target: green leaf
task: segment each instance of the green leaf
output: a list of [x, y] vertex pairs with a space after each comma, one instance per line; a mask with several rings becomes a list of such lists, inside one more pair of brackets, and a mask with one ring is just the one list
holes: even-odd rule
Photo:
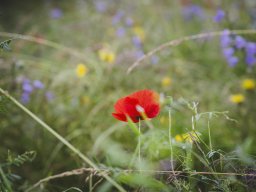
[[0, 49], [3, 49], [5, 51], [10, 51], [11, 50], [10, 46], [9, 46], [11, 42], [13, 39], [9, 39], [0, 43]]
[[17, 166], [19, 166], [23, 164], [28, 161], [31, 162], [33, 161], [36, 156], [36, 152], [34, 151], [28, 151], [22, 154], [17, 156], [18, 157], [13, 158], [11, 154], [9, 152], [8, 157], [8, 162]]

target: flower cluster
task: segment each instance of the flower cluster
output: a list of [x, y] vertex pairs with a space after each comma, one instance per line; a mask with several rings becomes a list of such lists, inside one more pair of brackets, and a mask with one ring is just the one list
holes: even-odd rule
[[[115, 29], [116, 32], [115, 33], [117, 37], [122, 38], [127, 34], [131, 34], [131, 42], [135, 48], [135, 58], [138, 59], [144, 55], [143, 44], [144, 41], [146, 37], [146, 34], [144, 30], [140, 25], [136, 24], [135, 26], [134, 21], [134, 20], [129, 16], [122, 10], [118, 10], [114, 15], [112, 18], [112, 24]], [[157, 64], [159, 59], [158, 58], [158, 57], [154, 55], [154, 56], [151, 57], [151, 63], [153, 64]]]
[[[253, 79], [249, 78], [242, 80], [241, 83], [241, 88], [246, 91], [248, 92], [252, 92], [255, 88], [255, 81]], [[245, 100], [246, 99], [245, 94], [239, 93], [235, 94], [234, 94], [229, 97], [230, 102], [236, 104], [242, 104]]]
[[250, 67], [252, 67], [255, 63], [256, 65], [256, 43], [246, 41], [243, 37], [236, 35], [230, 35], [230, 34], [229, 30], [224, 30], [220, 38], [220, 42], [222, 49], [223, 54], [229, 66], [232, 67], [236, 66], [239, 61], [239, 58], [235, 55], [236, 51], [244, 51], [245, 53], [245, 63]]
[[204, 17], [204, 13], [202, 7], [198, 5], [194, 4], [191, 4], [184, 6], [182, 9], [183, 18], [186, 20], [190, 20], [194, 18], [196, 18], [203, 19]]
[[[44, 89], [45, 86], [44, 85], [40, 80], [36, 80], [32, 81], [28, 79], [23, 79], [21, 83], [22, 83], [22, 92], [21, 97], [20, 99], [23, 104], [25, 104], [29, 103], [32, 93], [37, 90], [41, 90]], [[53, 95], [51, 92], [47, 91], [45, 94], [45, 96], [48, 101], [52, 100], [54, 96]]]

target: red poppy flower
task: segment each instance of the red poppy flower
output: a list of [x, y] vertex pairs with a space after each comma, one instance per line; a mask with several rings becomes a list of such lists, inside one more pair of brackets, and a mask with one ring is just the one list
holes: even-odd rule
[[123, 121], [127, 121], [127, 117], [130, 117], [132, 121], [136, 123], [137, 122], [141, 119], [145, 119], [145, 115], [148, 118], [152, 118], [156, 117], [159, 113], [160, 109], [159, 99], [159, 95], [155, 92], [150, 90], [142, 90], [137, 92], [136, 92], [129, 95], [118, 100], [114, 106], [115, 112], [111, 114], [117, 119]]

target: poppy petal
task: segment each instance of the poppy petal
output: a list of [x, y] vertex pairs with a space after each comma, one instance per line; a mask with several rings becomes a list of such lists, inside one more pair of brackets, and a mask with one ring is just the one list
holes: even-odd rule
[[124, 106], [125, 98], [126, 97], [119, 99], [114, 106], [115, 111], [118, 113], [123, 113], [125, 110]]
[[124, 114], [116, 113], [112, 113], [112, 116], [117, 119], [123, 121], [125, 121], [126, 123], [127, 119], [126, 116]]
[[149, 106], [148, 106], [145, 111], [146, 114], [148, 118], [152, 118], [156, 117], [159, 113], [160, 109], [160, 106], [157, 104], [153, 104]]
[[138, 100], [134, 98], [128, 97], [126, 97], [124, 104], [125, 112], [133, 121], [137, 121], [138, 119], [139, 116], [140, 118], [140, 114], [137, 110], [136, 107], [138, 104]]
[[142, 90], [137, 92], [136, 92], [130, 95], [130, 97], [135, 98], [137, 99], [140, 105], [144, 108], [146, 108], [147, 105], [155, 103], [154, 104], [160, 103], [159, 102], [159, 95], [155, 92], [151, 90]]

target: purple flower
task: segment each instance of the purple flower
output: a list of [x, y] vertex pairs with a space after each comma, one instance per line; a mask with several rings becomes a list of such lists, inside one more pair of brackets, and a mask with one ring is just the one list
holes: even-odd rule
[[216, 14], [213, 19], [213, 21], [217, 23], [221, 22], [224, 18], [225, 17], [225, 13], [222, 9], [218, 9], [216, 12]]
[[132, 39], [132, 41], [135, 47], [140, 49], [142, 47], [142, 43], [140, 38], [137, 36], [133, 36]]
[[127, 17], [125, 21], [126, 25], [129, 27], [131, 27], [133, 25], [133, 21], [132, 18], [128, 17]]
[[23, 92], [25, 92], [29, 94], [33, 91], [33, 87], [30, 83], [30, 81], [26, 79], [26, 80], [23, 81], [22, 88]]
[[228, 64], [230, 67], [234, 67], [238, 62], [239, 61], [237, 57], [233, 56], [232, 56], [228, 58], [227, 59]]
[[44, 84], [40, 81], [39, 80], [35, 80], [33, 83], [34, 87], [37, 89], [43, 89], [44, 88]]
[[224, 48], [223, 50], [223, 54], [225, 57], [227, 59], [233, 56], [233, 55], [235, 51], [233, 48], [229, 47], [230, 48]]
[[21, 98], [22, 99], [20, 99], [23, 104], [27, 104], [29, 102], [30, 98], [30, 93], [24, 92], [23, 94], [22, 92]]
[[159, 57], [155, 55], [154, 54], [151, 58], [151, 63], [155, 65], [156, 64], [159, 62]]
[[94, 1], [94, 3], [95, 7], [98, 12], [103, 13], [107, 10], [107, 3], [104, 1]]
[[229, 34], [230, 33], [229, 30], [224, 30], [220, 38], [221, 47], [224, 48], [229, 47], [232, 42], [232, 40]]
[[135, 55], [138, 60], [140, 58], [145, 55], [144, 54], [143, 50], [139, 50], [137, 51], [136, 51]]
[[116, 31], [116, 35], [119, 37], [123, 37], [124, 36], [126, 31], [125, 32], [125, 28], [121, 27], [118, 27]]
[[246, 63], [250, 66], [254, 65], [256, 62], [256, 57], [252, 55], [246, 55], [245, 60]]
[[48, 91], [45, 93], [45, 96], [47, 100], [48, 101], [52, 101], [54, 98], [54, 96], [52, 92]]
[[43, 89], [44, 88], [44, 84], [40, 81], [39, 80], [35, 80], [33, 83], [33, 86], [37, 89]]
[[204, 15], [203, 11], [201, 7], [197, 5], [191, 5], [183, 7], [182, 14], [183, 12], [183, 18], [184, 16], [185, 20], [190, 20], [194, 17], [198, 17], [198, 18], [202, 19]]
[[245, 39], [244, 38], [240, 36], [236, 36], [235, 39], [235, 45], [237, 49], [241, 49], [245, 47], [247, 43]]
[[62, 17], [63, 13], [61, 9], [57, 8], [53, 8], [50, 12], [50, 14], [51, 18], [56, 19], [60, 19], [58, 18]]
[[124, 12], [119, 10], [113, 17], [112, 20], [112, 24], [115, 25], [120, 22], [123, 16], [124, 16]]
[[248, 42], [246, 45], [246, 53], [251, 55], [255, 55], [256, 53], [256, 44], [251, 42]]
[[246, 44], [246, 49], [245, 47], [246, 53], [246, 55], [245, 62], [250, 66], [254, 65], [256, 62], [256, 44], [251, 42], [250, 42]]

